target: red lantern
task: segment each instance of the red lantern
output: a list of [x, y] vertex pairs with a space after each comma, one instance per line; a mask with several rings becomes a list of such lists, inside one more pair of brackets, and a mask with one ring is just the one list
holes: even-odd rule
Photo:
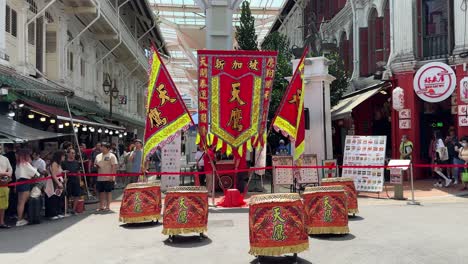
[[403, 109], [404, 109], [404, 91], [401, 87], [397, 87], [393, 90], [392, 95], [392, 105], [394, 110], [399, 111]]

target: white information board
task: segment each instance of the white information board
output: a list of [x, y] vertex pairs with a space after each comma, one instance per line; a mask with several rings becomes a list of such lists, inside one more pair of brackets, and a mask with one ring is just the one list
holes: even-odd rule
[[[300, 172], [300, 176], [298, 180], [298, 183], [303, 184], [319, 184], [319, 176], [318, 169], [316, 168], [302, 168], [298, 171]], [[306, 154], [302, 155], [302, 162], [301, 166], [318, 166], [317, 157], [317, 155], [313, 154]]]
[[[274, 185], [289, 185], [293, 184], [293, 170], [289, 168], [285, 169], [279, 168], [275, 168], [274, 171], [274, 179], [273, 181]], [[272, 163], [273, 167], [280, 166], [292, 166], [293, 164], [293, 157], [291, 156], [273, 156], [272, 159]]]
[[[170, 143], [166, 144], [161, 151], [161, 172], [180, 172], [181, 162], [181, 134], [175, 136], [174, 140]], [[161, 180], [161, 190], [165, 191], [169, 187], [178, 186], [180, 182], [180, 175], [162, 175]]]
[[[348, 136], [346, 137], [343, 161], [343, 166], [385, 166], [386, 141], [386, 136]], [[383, 190], [384, 178], [384, 168], [343, 168], [342, 177], [349, 177], [353, 178], [357, 191], [370, 192], [380, 192]]]

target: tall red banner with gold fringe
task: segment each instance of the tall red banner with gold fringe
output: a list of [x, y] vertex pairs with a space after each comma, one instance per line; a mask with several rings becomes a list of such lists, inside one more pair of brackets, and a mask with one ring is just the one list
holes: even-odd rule
[[199, 50], [198, 54], [199, 74], [199, 100], [198, 104], [199, 110], [199, 136], [204, 137], [208, 145], [215, 145], [217, 150], [221, 150], [229, 155], [232, 153], [237, 156], [243, 156], [247, 150], [264, 146], [266, 139], [266, 130], [267, 118], [276, 64], [277, 51], [221, 51]]
[[291, 141], [295, 143], [294, 160], [298, 160], [305, 150], [304, 139], [305, 141], [305, 128], [304, 107], [304, 61], [305, 57], [308, 53], [308, 48], [306, 48], [296, 69], [278, 110], [273, 122], [273, 126], [276, 131], [281, 131], [284, 136], [289, 137]]
[[159, 146], [163, 147], [167, 143], [171, 142], [180, 131], [187, 129], [191, 121], [190, 115], [174, 83], [157, 51], [153, 47], [150, 61], [149, 78], [146, 102], [146, 123], [144, 137], [145, 144], [144, 147], [143, 160]]

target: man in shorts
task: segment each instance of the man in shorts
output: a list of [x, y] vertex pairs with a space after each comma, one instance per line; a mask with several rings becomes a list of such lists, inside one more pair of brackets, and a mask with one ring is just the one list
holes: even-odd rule
[[[115, 176], [109, 176], [109, 174], [115, 175], [117, 172], [118, 162], [116, 156], [110, 152], [112, 146], [108, 143], [102, 143], [101, 150], [103, 152], [97, 155], [94, 163], [99, 175], [97, 178], [96, 189], [99, 194], [100, 206], [97, 211], [110, 211], [110, 203], [112, 199], [112, 191], [114, 190]], [[99, 176], [103, 173], [106, 176]]]
[[[9, 189], [7, 185], [9, 181], [10, 183], [13, 170], [10, 163], [8, 159], [2, 155], [0, 155], [0, 229], [10, 228], [10, 226], [6, 225], [4, 221], [5, 211], [8, 207], [9, 203]], [[1, 151], [1, 146], [0, 148], [0, 153]]]

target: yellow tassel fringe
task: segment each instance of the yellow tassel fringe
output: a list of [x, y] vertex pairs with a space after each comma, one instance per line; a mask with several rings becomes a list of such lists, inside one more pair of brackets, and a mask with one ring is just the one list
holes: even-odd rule
[[349, 227], [347, 226], [342, 226], [340, 227], [307, 227], [307, 232], [309, 235], [326, 234], [348, 234], [349, 232]]
[[156, 214], [154, 215], [145, 216], [135, 217], [119, 217], [119, 221], [125, 223], [142, 223], [154, 221], [159, 221], [161, 218], [161, 214]]
[[255, 256], [279, 256], [284, 254], [299, 253], [305, 251], [309, 248], [309, 243], [308, 242], [301, 244], [292, 246], [278, 247], [252, 247], [251, 245], [250, 249], [249, 254]]
[[358, 214], [359, 212], [360, 211], [356, 208], [357, 209], [352, 209], [348, 208], [348, 214]]
[[167, 235], [177, 235], [189, 233], [203, 233], [208, 231], [207, 227], [202, 227], [198, 228], [163, 228], [162, 233], [162, 234]]

